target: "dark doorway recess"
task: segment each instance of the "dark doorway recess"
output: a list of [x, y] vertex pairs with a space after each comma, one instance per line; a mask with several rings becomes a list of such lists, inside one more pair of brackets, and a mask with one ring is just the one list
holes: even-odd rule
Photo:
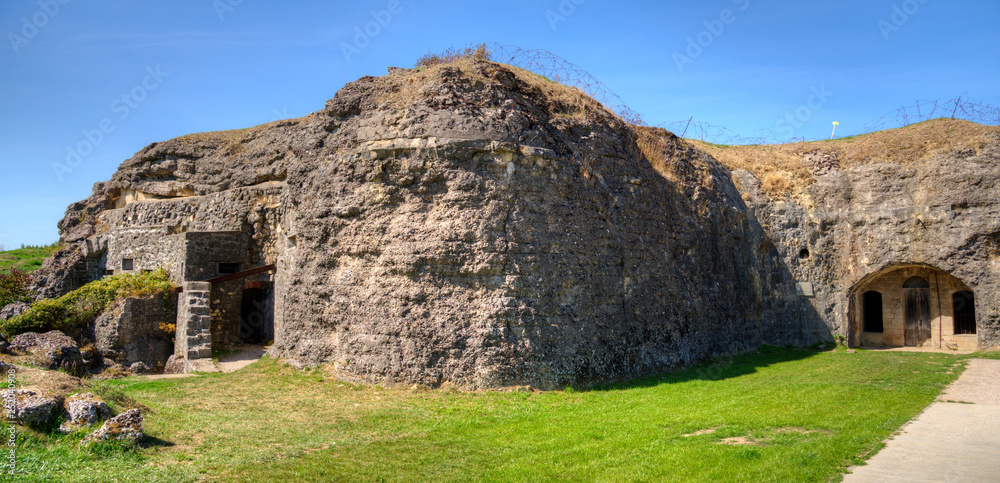
[[930, 286], [926, 279], [919, 277], [912, 277], [904, 282], [903, 289], [904, 296], [905, 342], [905, 346], [920, 346], [931, 338], [930, 293]]
[[864, 293], [863, 298], [863, 328], [864, 332], [879, 333], [884, 333], [882, 298], [882, 293], [875, 291], [869, 291]]
[[970, 291], [960, 291], [953, 294], [954, 320], [955, 335], [967, 335], [976, 334], [976, 322], [974, 294]]
[[263, 344], [273, 340], [273, 301], [271, 287], [257, 283], [253, 283], [243, 290], [241, 305], [240, 328], [239, 338], [243, 343], [256, 344]]

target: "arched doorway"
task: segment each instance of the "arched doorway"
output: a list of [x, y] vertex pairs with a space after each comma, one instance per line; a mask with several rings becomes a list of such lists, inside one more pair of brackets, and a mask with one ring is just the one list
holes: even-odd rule
[[903, 285], [905, 329], [905, 346], [919, 347], [931, 339], [931, 326], [930, 285], [927, 280], [918, 276], [907, 278]]
[[924, 265], [901, 265], [889, 267], [866, 277], [852, 287], [848, 309], [849, 330], [848, 339], [850, 345], [876, 347], [920, 347], [972, 351], [978, 349], [974, 295], [969, 286], [947, 272]]

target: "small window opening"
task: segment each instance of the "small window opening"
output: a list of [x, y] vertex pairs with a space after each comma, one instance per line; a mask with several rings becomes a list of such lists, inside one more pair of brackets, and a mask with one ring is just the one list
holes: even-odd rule
[[223, 275], [230, 274], [234, 274], [240, 272], [241, 268], [241, 263], [233, 263], [223, 262], [218, 264], [218, 274]]
[[804, 248], [800, 250], [799, 254], [799, 258], [802, 259], [807, 259], [810, 257], [810, 253], [808, 249]]
[[123, 258], [121, 262], [121, 267], [123, 271], [132, 271], [133, 269], [133, 259], [129, 258]]

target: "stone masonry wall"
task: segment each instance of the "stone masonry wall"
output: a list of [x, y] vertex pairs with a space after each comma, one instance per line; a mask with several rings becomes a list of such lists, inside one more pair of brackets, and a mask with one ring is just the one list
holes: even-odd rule
[[[954, 311], [952, 295], [956, 292], [969, 289], [961, 281], [941, 271], [921, 266], [892, 268], [886, 273], [877, 274], [859, 284], [852, 301], [854, 311], [858, 321], [855, 331], [851, 338], [854, 342], [872, 346], [905, 346], [905, 316], [903, 283], [911, 277], [920, 277], [928, 281], [930, 288], [931, 339], [924, 346], [935, 348], [952, 348], [956, 350], [975, 350], [977, 346], [977, 335], [955, 335], [953, 317]], [[863, 332], [862, 320], [863, 304], [862, 298], [865, 291], [876, 291], [882, 294], [882, 313], [884, 329], [882, 333]]]
[[188, 282], [184, 284], [183, 291], [179, 296], [177, 320], [177, 330], [175, 338], [175, 355], [179, 359], [184, 358], [184, 372], [200, 371], [205, 372], [212, 371], [214, 367], [211, 358], [211, 329], [210, 302], [211, 284], [206, 282]]

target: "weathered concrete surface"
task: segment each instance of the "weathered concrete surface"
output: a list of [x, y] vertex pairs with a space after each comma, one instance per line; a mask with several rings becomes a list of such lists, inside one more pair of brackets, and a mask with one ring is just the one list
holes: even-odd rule
[[167, 359], [171, 355], [173, 348], [169, 335], [160, 328], [160, 324], [168, 321], [164, 300], [159, 296], [125, 298], [116, 302], [95, 320], [94, 327], [95, 345], [103, 358], [110, 359], [127, 367], [141, 362], [158, 372], [162, 372]]
[[238, 352], [221, 357], [217, 364], [220, 371], [226, 373], [235, 372], [256, 362], [262, 358], [266, 352], [266, 347], [258, 345], [242, 345], [235, 348]]
[[[805, 155], [802, 164], [813, 167], [813, 182], [806, 191], [805, 199], [774, 200], [768, 196], [758, 178], [742, 168], [732, 172], [747, 203], [797, 280], [811, 282], [816, 290], [811, 302], [835, 334], [846, 336], [851, 347], [862, 345], [860, 319], [857, 313], [856, 290], [873, 278], [903, 267], [928, 267], [941, 270], [960, 280], [974, 292], [977, 323], [977, 348], [983, 350], [1000, 347], [1000, 202], [1000, 134], [996, 134], [978, 150], [962, 146], [905, 164], [878, 162], [876, 155], [871, 163], [840, 169], [840, 153], [814, 153]], [[817, 164], [816, 156], [828, 158]]]
[[971, 361], [964, 374], [943, 393], [941, 397], [914, 420], [902, 428], [899, 434], [889, 441], [884, 449], [869, 460], [865, 466], [850, 468], [851, 474], [845, 475], [844, 482], [939, 482], [943, 481], [966, 482], [994, 482], [1000, 480], [1000, 360], [977, 360]]

